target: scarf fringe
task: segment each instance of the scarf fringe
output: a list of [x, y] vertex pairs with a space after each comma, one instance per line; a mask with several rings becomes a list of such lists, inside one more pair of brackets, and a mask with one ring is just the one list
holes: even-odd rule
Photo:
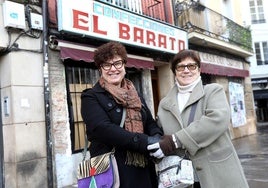
[[137, 167], [141, 167], [143, 168], [148, 164], [148, 160], [144, 157], [144, 155], [139, 153], [127, 151], [126, 161], [126, 165], [132, 165]]

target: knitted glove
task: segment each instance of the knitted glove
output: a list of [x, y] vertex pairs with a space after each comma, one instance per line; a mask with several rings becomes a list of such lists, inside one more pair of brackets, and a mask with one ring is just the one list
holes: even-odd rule
[[166, 135], [162, 136], [162, 137], [159, 143], [160, 147], [164, 154], [166, 156], [173, 152], [176, 148], [175, 144], [172, 138], [172, 135]]

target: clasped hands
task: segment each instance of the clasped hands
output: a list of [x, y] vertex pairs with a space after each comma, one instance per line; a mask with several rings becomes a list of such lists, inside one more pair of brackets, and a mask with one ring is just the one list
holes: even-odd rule
[[165, 135], [159, 138], [159, 136], [149, 137], [148, 138], [148, 144], [147, 148], [149, 151], [150, 152], [150, 156], [152, 156], [159, 159], [164, 157], [165, 156], [173, 152], [178, 146], [176, 142], [175, 137], [174, 135]]

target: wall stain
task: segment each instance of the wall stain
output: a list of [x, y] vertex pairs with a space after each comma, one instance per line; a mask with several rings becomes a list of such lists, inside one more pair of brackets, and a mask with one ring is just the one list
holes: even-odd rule
[[[36, 160], [38, 155], [34, 152], [29, 152], [31, 153], [25, 153], [22, 157], [21, 159], [28, 159], [28, 160], [23, 162], [19, 162], [17, 165], [17, 172], [23, 177], [27, 176], [31, 176], [36, 173], [35, 172], [35, 171], [38, 164], [38, 161]], [[34, 160], [29, 160], [29, 159], [33, 159]]]
[[21, 163], [18, 163], [17, 167], [17, 171], [19, 175], [20, 173], [22, 177], [25, 176], [23, 177], [28, 176], [33, 176], [31, 175], [35, 174], [35, 170], [37, 166], [38, 162], [35, 160], [31, 161], [29, 161]]
[[36, 152], [29, 152], [25, 153], [22, 153], [24, 154], [18, 157], [18, 161], [22, 162], [25, 161], [33, 160], [37, 159], [41, 157], [41, 155]]

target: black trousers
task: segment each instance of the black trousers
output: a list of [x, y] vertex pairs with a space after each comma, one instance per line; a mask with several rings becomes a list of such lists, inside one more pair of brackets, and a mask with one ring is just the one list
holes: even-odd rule
[[201, 188], [200, 183], [199, 182], [195, 182], [193, 186], [193, 188]]

